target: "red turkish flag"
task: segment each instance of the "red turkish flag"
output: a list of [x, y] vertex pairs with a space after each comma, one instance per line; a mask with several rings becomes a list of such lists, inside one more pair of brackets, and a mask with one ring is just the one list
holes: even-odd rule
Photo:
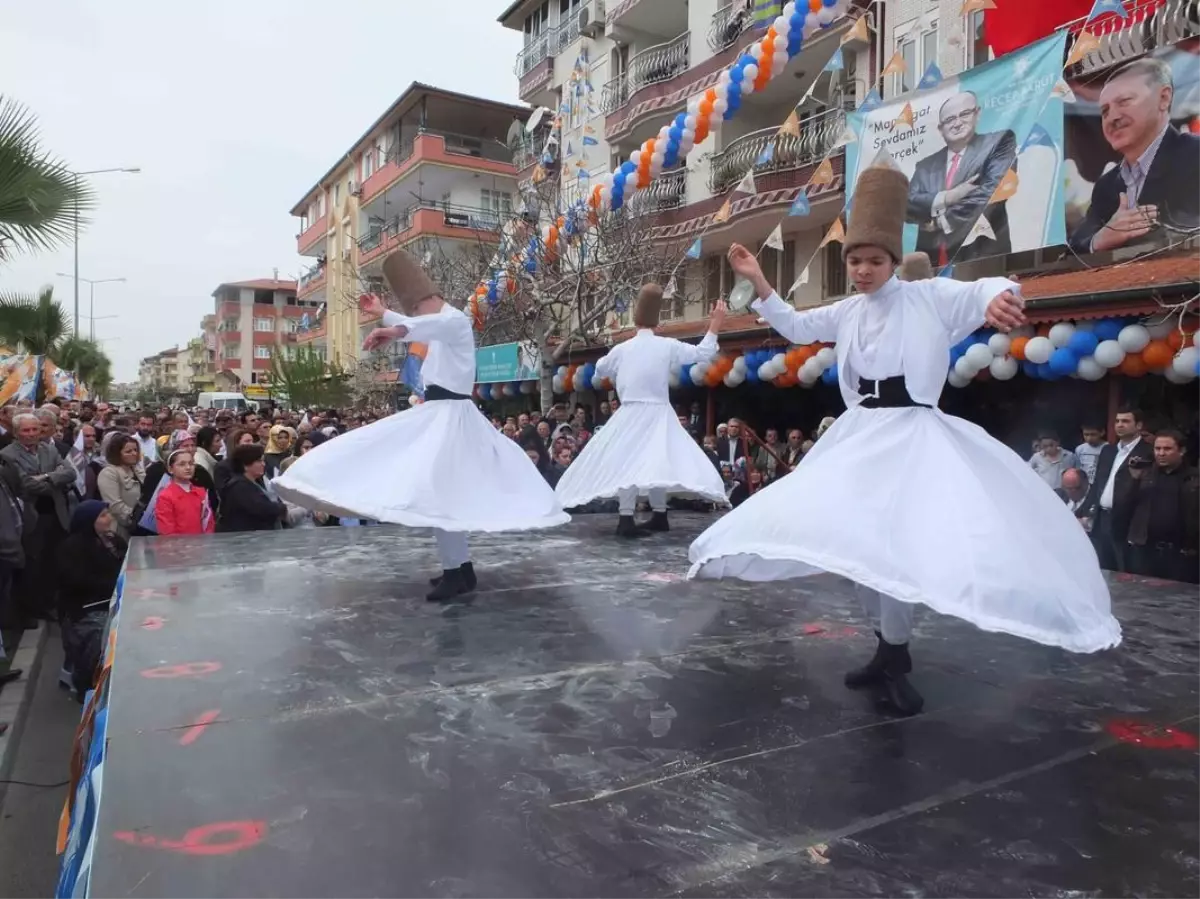
[[[997, 0], [995, 8], [984, 11], [984, 26], [986, 40], [997, 57], [1018, 49], [1047, 36], [1061, 26], [1088, 17], [1096, 0]], [[1126, 21], [1129, 26], [1143, 21], [1156, 9], [1163, 4], [1164, 0], [1122, 0], [1130, 16]], [[1118, 18], [1112, 13], [1105, 12], [1088, 24], [1089, 30], [1099, 25], [1104, 32], [1110, 31]]]

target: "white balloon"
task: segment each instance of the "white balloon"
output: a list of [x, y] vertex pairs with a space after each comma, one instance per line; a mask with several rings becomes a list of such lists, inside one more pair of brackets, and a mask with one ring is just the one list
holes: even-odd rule
[[824, 369], [815, 356], [805, 361], [800, 368], [799, 374], [802, 379], [807, 381], [814, 382], [820, 377]]
[[640, 167], [642, 155], [642, 151], [639, 149], [633, 151], [630, 155], [629, 160], [636, 168]]
[[833, 8], [823, 6], [816, 14], [815, 18], [820, 25], [827, 26], [832, 23], [839, 13]]
[[1149, 332], [1145, 327], [1139, 324], [1132, 324], [1124, 327], [1118, 335], [1117, 341], [1126, 353], [1138, 353], [1147, 346], [1151, 339]]
[[789, 61], [786, 53], [776, 53], [772, 58], [772, 77], [778, 77], [786, 68]]
[[1126, 353], [1117, 340], [1107, 340], [1101, 342], [1094, 352], [1093, 357], [1097, 363], [1107, 369], [1115, 368], [1123, 363]]
[[1075, 329], [1073, 324], [1069, 322], [1061, 322], [1054, 325], [1050, 330], [1048, 335], [1051, 343], [1057, 348], [1065, 347], [1070, 341]]
[[787, 36], [778, 32], [774, 40], [774, 48], [773, 52], [775, 56], [783, 56], [785, 60], [787, 56], [786, 52], [788, 43]]
[[762, 52], [761, 44], [759, 42], [755, 42], [750, 46], [748, 53], [757, 61], [761, 60]]
[[732, 370], [734, 370], [744, 374], [747, 368], [745, 356], [737, 356], [734, 361]]
[[1170, 317], [1161, 321], [1149, 322], [1145, 324], [1147, 331], [1152, 339], [1165, 339], [1170, 333], [1176, 329], [1175, 321]]
[[1048, 337], [1037, 336], [1030, 339], [1027, 343], [1025, 349], [1025, 355], [1027, 360], [1036, 364], [1047, 363], [1055, 347]]
[[702, 377], [707, 374], [707, 372], [711, 366], [711, 362], [701, 362], [693, 365], [691, 370], [693, 374], [698, 372]]
[[564, 365], [560, 365], [557, 369], [555, 373], [556, 377], [561, 378], [559, 379], [565, 378], [568, 368]]
[[[752, 84], [759, 74], [759, 69], [757, 65], [752, 63], [747, 65], [744, 69], [744, 77], [743, 86], [748, 82]], [[746, 87], [743, 87], [743, 91], [745, 91]]]
[[1007, 355], [1011, 348], [1011, 337], [1006, 334], [998, 333], [991, 336], [988, 341], [987, 346], [995, 357], [1001, 357]]
[[1170, 383], [1181, 384], [1187, 383], [1192, 380], [1192, 375], [1180, 375], [1173, 367], [1169, 367], [1163, 370], [1162, 374]]
[[773, 380], [776, 375], [773, 372], [770, 362], [764, 362], [759, 368], [757, 373], [760, 380], [767, 381]]
[[979, 371], [989, 366], [995, 356], [989, 346], [990, 345], [976, 343], [967, 349], [963, 357], [968, 361], [973, 369]]
[[969, 380], [975, 377], [979, 369], [973, 365], [969, 359], [964, 355], [958, 359], [954, 366], [954, 372], [962, 378]]
[[1102, 365], [1092, 356], [1085, 356], [1080, 358], [1076, 372], [1079, 378], [1088, 381], [1097, 381], [1104, 377], [1107, 373], [1107, 369]]
[[789, 21], [794, 14], [796, 9], [796, 7], [794, 0], [789, 0], [783, 7], [781, 11], [781, 16]]
[[1012, 379], [1017, 373], [1019, 369], [1019, 363], [1014, 357], [1006, 355], [994, 357], [988, 367], [991, 374], [996, 380], [1005, 381]]
[[745, 77], [741, 83], [741, 92], [743, 97], [753, 94], [755, 91], [754, 81], [748, 77]]
[[950, 385], [957, 388], [962, 388], [970, 384], [971, 378], [962, 376], [955, 370], [951, 370], [948, 375], [947, 380]]
[[701, 371], [698, 365], [694, 365], [690, 372], [690, 378], [694, 385], [699, 386], [703, 385], [705, 377], [705, 373]]
[[713, 110], [712, 124], [716, 124], [726, 111], [728, 107], [728, 102], [724, 97], [719, 97], [714, 101]]
[[685, 116], [684, 125], [684, 132], [690, 131], [694, 132], [698, 122], [698, 112], [696, 115], [690, 112]]
[[1195, 346], [1183, 347], [1174, 358], [1170, 369], [1176, 374], [1185, 377], [1188, 381], [1195, 376], [1197, 360], [1200, 356], [1200, 351]]
[[773, 24], [776, 34], [787, 36], [790, 32], [790, 19], [786, 18], [781, 15], [775, 20]]
[[698, 121], [700, 102], [701, 104], [702, 98], [698, 96], [690, 99], [687, 104], [686, 111], [689, 118], [694, 120], [691, 126], [694, 130], [695, 126], [694, 121]]
[[784, 353], [775, 353], [771, 358], [774, 368], [781, 374], [785, 372], [787, 367], [787, 361]]
[[802, 31], [803, 37], [807, 40], [819, 29], [819, 25], [816, 16], [810, 15], [805, 19]]
[[830, 347], [822, 347], [817, 353], [815, 358], [823, 369], [828, 369], [837, 362], [836, 350]]
[[722, 84], [729, 85], [732, 81], [731, 75], [729, 69], [722, 69], [718, 76], [717, 84]]

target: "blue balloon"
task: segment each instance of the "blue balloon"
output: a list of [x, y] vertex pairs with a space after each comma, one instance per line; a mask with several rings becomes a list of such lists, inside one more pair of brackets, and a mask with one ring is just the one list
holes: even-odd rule
[[535, 258], [531, 257], [526, 260], [524, 265], [525, 271], [531, 274], [535, 273], [537, 269], [537, 262]]
[[666, 151], [664, 154], [664, 167], [667, 168], [673, 167], [678, 161], [678, 157], [679, 147], [672, 143], [669, 143]]
[[1195, 376], [1200, 377], [1200, 358], [1198, 358], [1196, 364], [1195, 369], [1195, 373], [1194, 371]]
[[1027, 361], [1021, 361], [1021, 368], [1025, 375], [1036, 380], [1040, 377], [1038, 364]]
[[491, 398], [491, 392], [490, 385], [486, 384], [482, 384], [479, 388], [480, 396], [482, 400], [487, 400]]
[[610, 206], [613, 211], [619, 210], [623, 204], [623, 198], [619, 195], [614, 193], [611, 197], [610, 202]]
[[620, 167], [620, 172], [626, 175], [634, 173], [637, 167], [632, 161], [626, 160]]
[[794, 38], [798, 38], [802, 39], [802, 32], [807, 16], [808, 11], [800, 5], [797, 5], [796, 9], [791, 18], [789, 34]]
[[1124, 326], [1119, 319], [1111, 318], [1106, 318], [1098, 321], [1094, 328], [1093, 333], [1099, 341], [1111, 340], [1115, 340]]
[[748, 364], [746, 372], [746, 383], [757, 383], [761, 380], [758, 375], [756, 366], [751, 366]]
[[1095, 351], [1099, 343], [1099, 339], [1094, 332], [1076, 330], [1072, 335], [1067, 347], [1078, 357], [1082, 357], [1092, 355]]
[[735, 114], [739, 111], [741, 104], [741, 97], [730, 92], [727, 101], [727, 108], [723, 116], [724, 120], [732, 119]]
[[1068, 376], [1077, 370], [1079, 358], [1069, 347], [1060, 347], [1053, 351], [1047, 364], [1053, 373], [1059, 376]]
[[838, 0], [822, 0], [824, 7], [831, 8], [837, 5]]
[[692, 368], [692, 364], [683, 364], [681, 368], [680, 378], [682, 382], [686, 382], [690, 380], [690, 372]]
[[745, 77], [744, 67], [740, 59], [729, 69], [729, 75], [731, 84], [738, 85], [740, 91], [740, 86]]
[[838, 383], [838, 368], [836, 363], [824, 371], [821, 376], [823, 383], [831, 385]]
[[1051, 369], [1049, 362], [1038, 365], [1038, 375], [1041, 379], [1048, 380], [1057, 380], [1061, 375], [1052, 368]]

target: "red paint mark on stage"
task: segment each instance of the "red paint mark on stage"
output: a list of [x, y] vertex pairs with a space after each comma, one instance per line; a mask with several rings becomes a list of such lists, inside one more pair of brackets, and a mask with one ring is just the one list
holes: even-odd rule
[[144, 629], [154, 631], [161, 630], [165, 624], [166, 618], [155, 616], [147, 616], [140, 625]]
[[191, 723], [185, 726], [184, 732], [178, 741], [180, 745], [185, 746], [195, 742], [210, 725], [218, 720], [220, 713], [220, 709], [213, 709], [202, 713]]
[[209, 675], [221, 669], [221, 663], [209, 661], [210, 662], [196, 662], [146, 669], [140, 672], [143, 677], [154, 679], [168, 679]]
[[653, 574], [643, 574], [641, 579], [649, 581], [661, 583], [667, 583], [678, 582], [684, 580], [684, 575], [668, 573], [657, 573]]
[[231, 822], [219, 822], [191, 829], [179, 840], [175, 840], [136, 833], [132, 831], [119, 831], [114, 833], [115, 838], [130, 845], [141, 846], [197, 856], [211, 856], [232, 854], [251, 848], [262, 841], [266, 833], [266, 823], [262, 821], [235, 821]]
[[1163, 726], [1128, 720], [1111, 721], [1106, 728], [1109, 733], [1121, 742], [1130, 743], [1152, 749], [1181, 749], [1194, 751], [1200, 748], [1200, 740], [1194, 735], [1169, 726]]
[[814, 624], [808, 624], [803, 626], [802, 631], [805, 635], [817, 635], [824, 632], [825, 628], [820, 625]]
[[808, 636], [814, 636], [823, 639], [839, 639], [857, 636], [857, 631], [853, 628], [848, 626], [834, 627], [817, 623], [812, 623], [801, 626], [801, 634]]

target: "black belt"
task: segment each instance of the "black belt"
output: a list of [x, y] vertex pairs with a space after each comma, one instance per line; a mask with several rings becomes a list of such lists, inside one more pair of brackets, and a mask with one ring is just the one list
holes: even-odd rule
[[864, 408], [899, 408], [914, 407], [933, 408], [931, 405], [917, 402], [909, 394], [903, 376], [894, 376], [883, 380], [860, 380], [858, 391], [864, 398], [860, 406]]
[[472, 396], [455, 393], [437, 385], [429, 385], [425, 390], [424, 400], [427, 402], [445, 400], [471, 400]]

